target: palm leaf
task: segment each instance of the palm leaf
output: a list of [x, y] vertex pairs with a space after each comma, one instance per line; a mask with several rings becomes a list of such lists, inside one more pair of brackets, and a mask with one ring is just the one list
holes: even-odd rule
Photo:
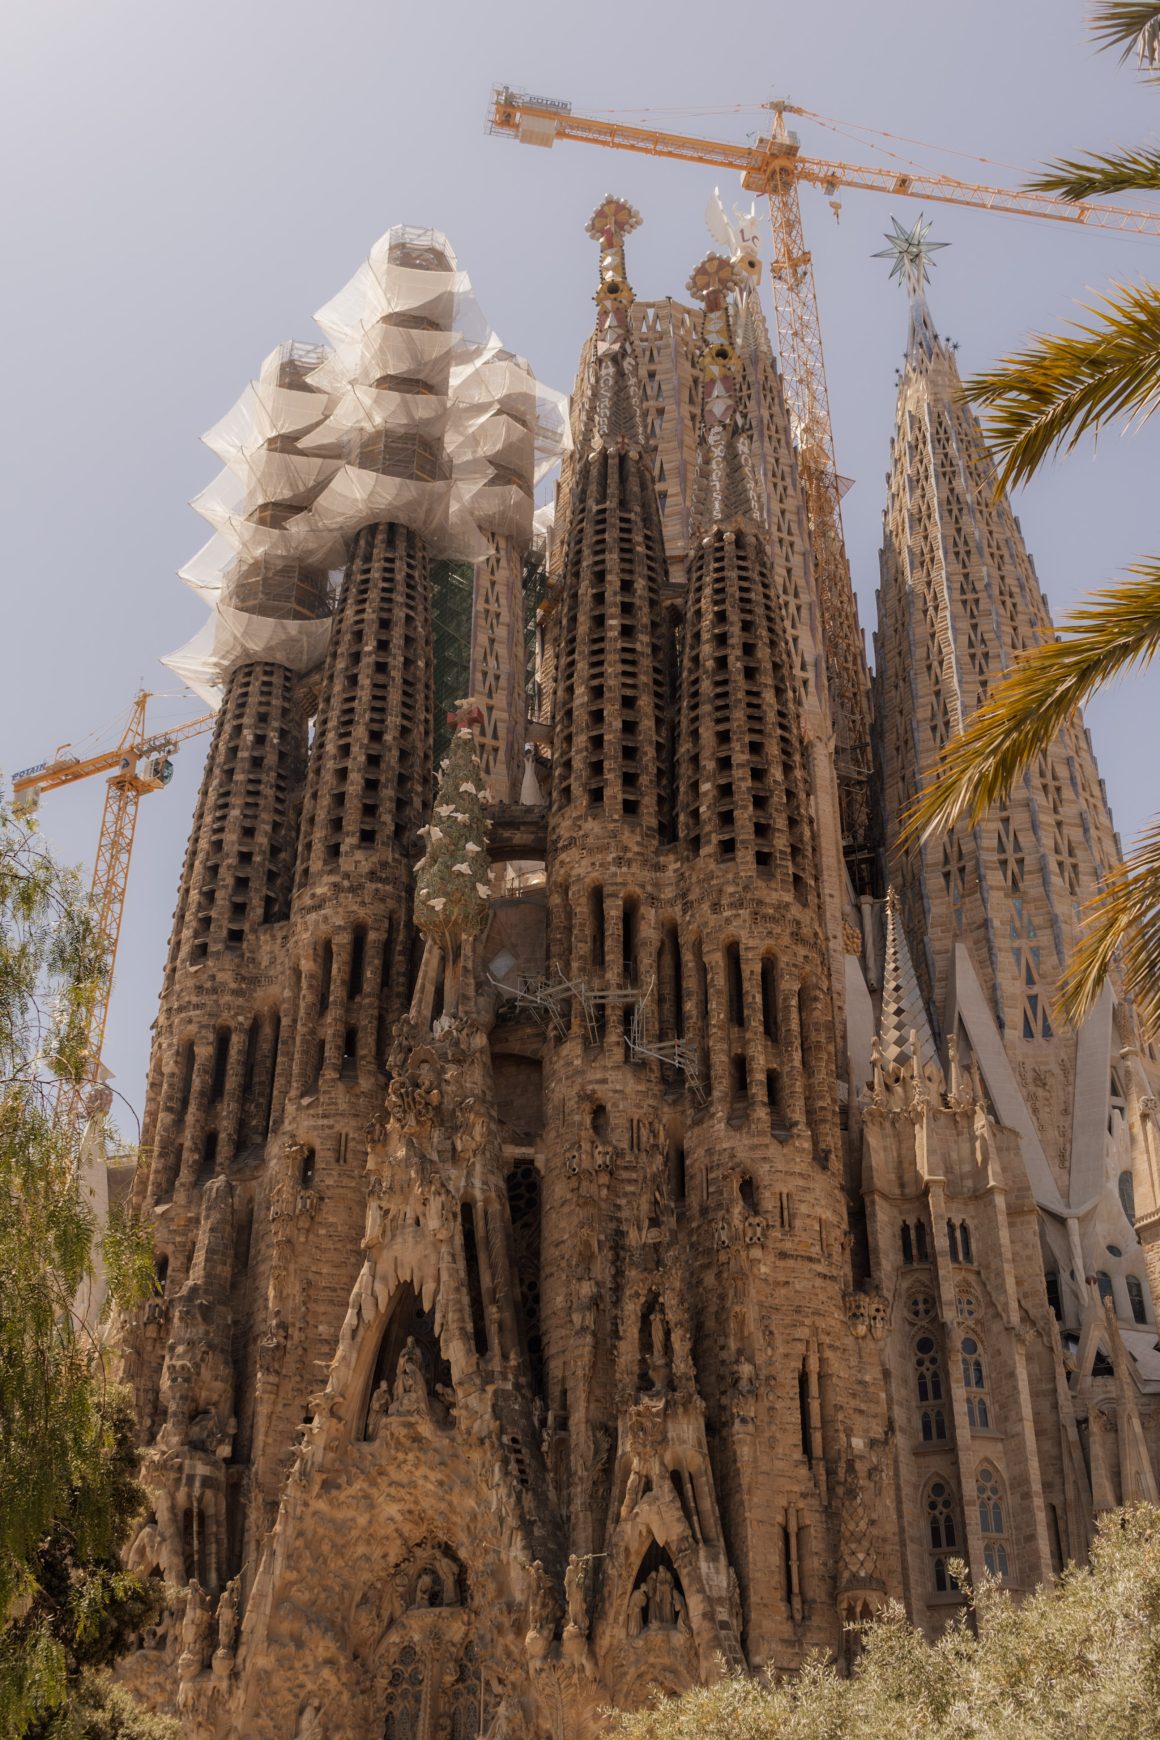
[[1109, 154], [1096, 154], [1086, 159], [1075, 160], [1063, 159], [1049, 164], [1046, 171], [1025, 184], [1032, 190], [1057, 194], [1069, 201], [1083, 201], [1089, 198], [1135, 190], [1160, 190], [1160, 149], [1141, 149]]
[[1099, 49], [1121, 48], [1121, 61], [1127, 62], [1135, 51], [1143, 62], [1148, 59], [1147, 46], [1160, 36], [1160, 8], [1151, 0], [1099, 0], [1093, 11], [1091, 28]]
[[991, 411], [984, 427], [989, 443], [1001, 462], [1000, 487], [1027, 480], [1049, 454], [1060, 449], [1071, 451], [1087, 431], [1095, 432], [1113, 418], [1143, 418], [1150, 414], [1160, 397], [1160, 288], [1146, 284], [1138, 287], [1115, 286], [1116, 295], [1087, 310], [1094, 324], [1075, 323], [1062, 334], [1034, 335], [1029, 348], [1004, 359], [997, 368], [972, 377], [965, 385], [966, 398]]
[[1086, 908], [1084, 933], [1067, 966], [1058, 997], [1058, 1005], [1066, 1019], [1076, 1024], [1090, 1011], [1113, 964], [1117, 964], [1123, 989], [1134, 1001], [1145, 1033], [1154, 1034], [1160, 1027], [1160, 823], [1154, 823], [1144, 832], [1136, 849], [1111, 872], [1100, 895]]
[[1160, 558], [1133, 565], [1125, 582], [1096, 593], [1063, 621], [1058, 638], [1023, 653], [1003, 675], [961, 735], [944, 745], [927, 784], [907, 815], [903, 844], [947, 831], [964, 816], [974, 826], [994, 803], [1001, 801], [1035, 758], [1046, 750], [1064, 724], [1095, 689], [1138, 664], [1148, 663], [1160, 648]]

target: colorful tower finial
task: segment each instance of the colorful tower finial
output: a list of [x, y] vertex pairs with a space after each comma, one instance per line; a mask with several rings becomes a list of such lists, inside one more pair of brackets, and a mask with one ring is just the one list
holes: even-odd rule
[[593, 213], [586, 227], [586, 233], [601, 244], [602, 252], [601, 269], [602, 281], [613, 274], [621, 279], [625, 278], [624, 238], [640, 226], [642, 219], [640, 213], [626, 201], [609, 193]]
[[701, 529], [741, 514], [760, 524], [761, 516], [749, 453], [739, 423], [740, 360], [734, 347], [728, 297], [746, 282], [735, 261], [721, 254], [710, 253], [694, 269], [686, 285], [689, 294], [703, 305], [702, 346], [697, 360], [702, 378], [701, 461], [692, 523]]
[[934, 262], [929, 258], [933, 252], [951, 244], [940, 242], [933, 242], [928, 239], [932, 223], [923, 219], [922, 213], [908, 231], [892, 216], [893, 234], [886, 234], [887, 247], [871, 257], [892, 259], [893, 263], [890, 276], [898, 278], [905, 286], [909, 297], [913, 300], [921, 296]]
[[702, 326], [703, 346], [698, 360], [704, 381], [703, 392], [704, 419], [707, 427], [728, 422], [736, 408], [736, 379], [738, 360], [733, 344], [728, 302], [728, 292], [739, 287], [741, 280], [736, 264], [723, 254], [710, 253], [693, 270], [686, 287], [691, 296], [702, 304], [705, 311]]
[[606, 195], [586, 225], [586, 233], [601, 245], [601, 279], [595, 298], [598, 306], [597, 339], [621, 344], [628, 337], [629, 323], [628, 312], [634, 299], [626, 277], [624, 242], [626, 236], [641, 225], [641, 215], [627, 202], [614, 195]]

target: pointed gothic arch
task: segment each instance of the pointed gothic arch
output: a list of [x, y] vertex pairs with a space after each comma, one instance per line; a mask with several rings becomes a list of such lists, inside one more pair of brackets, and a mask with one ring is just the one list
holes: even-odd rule
[[626, 1622], [627, 1635], [634, 1638], [653, 1628], [663, 1631], [686, 1633], [689, 1629], [688, 1607], [684, 1587], [670, 1552], [650, 1534], [628, 1595]]
[[443, 1409], [439, 1392], [451, 1390], [452, 1374], [438, 1335], [435, 1308], [425, 1309], [410, 1281], [400, 1284], [385, 1316], [359, 1413], [362, 1439], [375, 1436], [378, 1422], [395, 1401], [401, 1356], [413, 1341], [414, 1347], [408, 1359], [416, 1373], [421, 1369], [426, 1385], [427, 1395], [434, 1408]]

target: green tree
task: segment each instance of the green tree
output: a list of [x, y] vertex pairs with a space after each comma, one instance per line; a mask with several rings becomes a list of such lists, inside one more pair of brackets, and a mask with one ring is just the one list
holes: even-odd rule
[[[95, 1229], [79, 1188], [76, 1136], [55, 1114], [56, 1088], [83, 1080], [88, 1018], [106, 966], [78, 878], [56, 866], [34, 831], [0, 804], [0, 1740], [31, 1736], [84, 1734], [81, 1702], [99, 1707], [103, 1695], [88, 1675], [114, 1658], [157, 1609], [159, 1591], [121, 1569], [118, 1556], [144, 1499], [137, 1481], [132, 1419], [123, 1395], [108, 1381], [106, 1345], [75, 1308], [79, 1290], [92, 1268]], [[139, 1298], [149, 1269], [147, 1245], [127, 1223], [108, 1236], [104, 1253], [112, 1298], [120, 1304]]]
[[1060, 1580], [1017, 1602], [994, 1583], [979, 1589], [941, 1639], [929, 1645], [896, 1607], [863, 1629], [860, 1654], [848, 1678], [821, 1657], [809, 1660], [800, 1674], [784, 1680], [735, 1676], [640, 1712], [615, 1716], [611, 1731], [627, 1740], [900, 1740], [1138, 1740], [1160, 1734], [1160, 1508], [1143, 1506], [1104, 1518], [1086, 1568], [1071, 1567]]
[[[910, 838], [938, 836], [963, 818], [973, 827], [1034, 762], [1080, 705], [1109, 680], [1151, 660], [1160, 645], [1160, 559], [1150, 557], [1130, 567], [1123, 582], [1095, 593], [1061, 623], [1057, 639], [1023, 653], [995, 685], [962, 734], [947, 744], [909, 819]], [[1085, 309], [1086, 318], [1057, 334], [1036, 334], [1024, 349], [967, 382], [966, 394], [985, 414], [985, 432], [999, 465], [999, 488], [1027, 481], [1048, 458], [1117, 423], [1141, 422], [1160, 404], [1160, 287], [1115, 285], [1106, 297]], [[1115, 959], [1147, 1030], [1160, 1032], [1160, 825], [1159, 820], [1145, 829], [1134, 851], [1112, 869], [1085, 915], [1083, 935], [1065, 971], [1059, 998], [1065, 1016], [1076, 1022], [1091, 1008]], [[1126, 191], [1160, 189], [1160, 150], [1144, 149], [1054, 162], [1031, 185], [1074, 201]], [[1150, 78], [1160, 69], [1160, 6], [1135, 0], [1101, 0], [1094, 10], [1093, 30], [1099, 46], [1135, 55]]]

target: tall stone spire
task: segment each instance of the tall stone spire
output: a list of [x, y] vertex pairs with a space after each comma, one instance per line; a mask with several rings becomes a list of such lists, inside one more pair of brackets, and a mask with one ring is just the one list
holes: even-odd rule
[[[842, 1425], [831, 1404], [830, 1353], [847, 1334], [843, 1295], [850, 1288], [837, 1097], [831, 978], [796, 676], [740, 406], [741, 367], [733, 341], [729, 296], [737, 287], [736, 267], [721, 255], [710, 255], [693, 271], [688, 288], [704, 308], [699, 356], [701, 413], [678, 715], [682, 978], [689, 987], [684, 1040], [696, 1058], [701, 1099], [686, 1133], [683, 1162], [692, 1185], [686, 1231], [706, 1279], [698, 1300], [703, 1339], [697, 1367], [711, 1430], [714, 1477], [745, 1606], [749, 1657], [766, 1661], [820, 1642], [833, 1625], [839, 1592], [830, 1569], [815, 1581], [807, 1613], [801, 1567], [806, 1542], [833, 1528], [832, 1483], [839, 1469]], [[794, 1228], [811, 1228], [811, 1282], [807, 1291], [783, 1253]], [[866, 1365], [844, 1399], [852, 1415], [882, 1405], [875, 1371]], [[797, 1393], [798, 1417], [777, 1400]], [[768, 1567], [781, 1562], [785, 1577], [769, 1579]]]
[[738, 358], [734, 349], [726, 297], [735, 282], [735, 268], [724, 256], [710, 255], [694, 270], [689, 287], [706, 308], [700, 362], [702, 406], [701, 438], [692, 519], [701, 541], [691, 557], [680, 714], [680, 809], [682, 842], [687, 852], [735, 862], [781, 884], [805, 906], [817, 898], [808, 786], [798, 714], [797, 694], [781, 605], [774, 588], [751, 460], [738, 415]]
[[631, 330], [631, 309], [635, 299], [627, 277], [624, 239], [641, 224], [640, 213], [616, 196], [607, 195], [590, 219], [585, 232], [601, 246], [600, 281], [595, 296], [597, 315], [595, 335], [595, 390], [587, 399], [588, 422], [583, 434], [584, 447], [625, 441], [639, 449], [643, 442], [639, 374]]
[[894, 888], [887, 892], [886, 911], [886, 928], [879, 1037], [882, 1059], [889, 1064], [912, 1060], [916, 1041], [918, 1051], [917, 1062], [924, 1067], [937, 1059], [928, 1019], [899, 917], [898, 903]]
[[549, 962], [554, 981], [568, 986], [555, 1039], [545, 1055], [545, 1102], [550, 1160], [544, 1172], [544, 1347], [548, 1397], [568, 1397], [567, 1471], [575, 1551], [595, 1551], [608, 1524], [606, 1492], [593, 1473], [601, 1448], [617, 1431], [615, 1385], [610, 1382], [616, 1355], [614, 1228], [634, 1219], [647, 1168], [666, 1163], [659, 1062], [647, 1049], [657, 1035], [656, 962], [664, 943], [662, 846], [672, 835], [669, 670], [661, 601], [666, 575], [662, 528], [641, 426], [639, 373], [630, 318], [633, 296], [625, 273], [624, 239], [641, 221], [625, 201], [607, 196], [586, 228], [601, 249], [595, 334], [586, 348], [577, 389], [577, 448], [560, 581], [553, 593], [556, 675], [548, 840]]
[[586, 227], [601, 248], [596, 328], [583, 404], [564, 576], [555, 602], [557, 707], [553, 743], [552, 826], [559, 829], [566, 813], [595, 820], [619, 818], [656, 838], [668, 833], [671, 784], [666, 723], [666, 660], [663, 652], [660, 597], [664, 574], [664, 551], [653, 483], [643, 449], [639, 378], [629, 316], [633, 298], [624, 270], [624, 237], [639, 225], [640, 217], [627, 203], [608, 195]]
[[[925, 290], [932, 244], [923, 220], [908, 231], [897, 224], [886, 251], [910, 297], [908, 344], [900, 378], [884, 526], [876, 651], [875, 700], [886, 847], [897, 898], [889, 920], [900, 942], [904, 932], [927, 1009], [976, 1061], [1001, 1123], [1020, 1130], [1028, 1173], [1074, 1316], [1083, 1308], [1083, 1266], [1103, 1268], [1132, 1258], [1109, 1257], [1093, 1219], [1083, 1235], [1093, 1254], [1081, 1262], [1060, 1215], [1098, 1202], [1119, 1169], [1107, 1149], [1111, 1098], [1125, 1090], [1115, 1079], [1111, 991], [1078, 1033], [1060, 1030], [1051, 1006], [1063, 963], [1080, 933], [1080, 911], [1119, 852], [1087, 732], [1078, 719], [1064, 728], [1010, 795], [972, 830], [963, 826], [911, 849], [899, 845], [906, 814], [946, 744], [963, 726], [1013, 659], [1054, 634], [1046, 601], [1008, 498], [995, 492], [994, 465], [978, 424], [965, 404], [953, 345], [936, 332]], [[1127, 1232], [1110, 1242], [1126, 1251]]]

